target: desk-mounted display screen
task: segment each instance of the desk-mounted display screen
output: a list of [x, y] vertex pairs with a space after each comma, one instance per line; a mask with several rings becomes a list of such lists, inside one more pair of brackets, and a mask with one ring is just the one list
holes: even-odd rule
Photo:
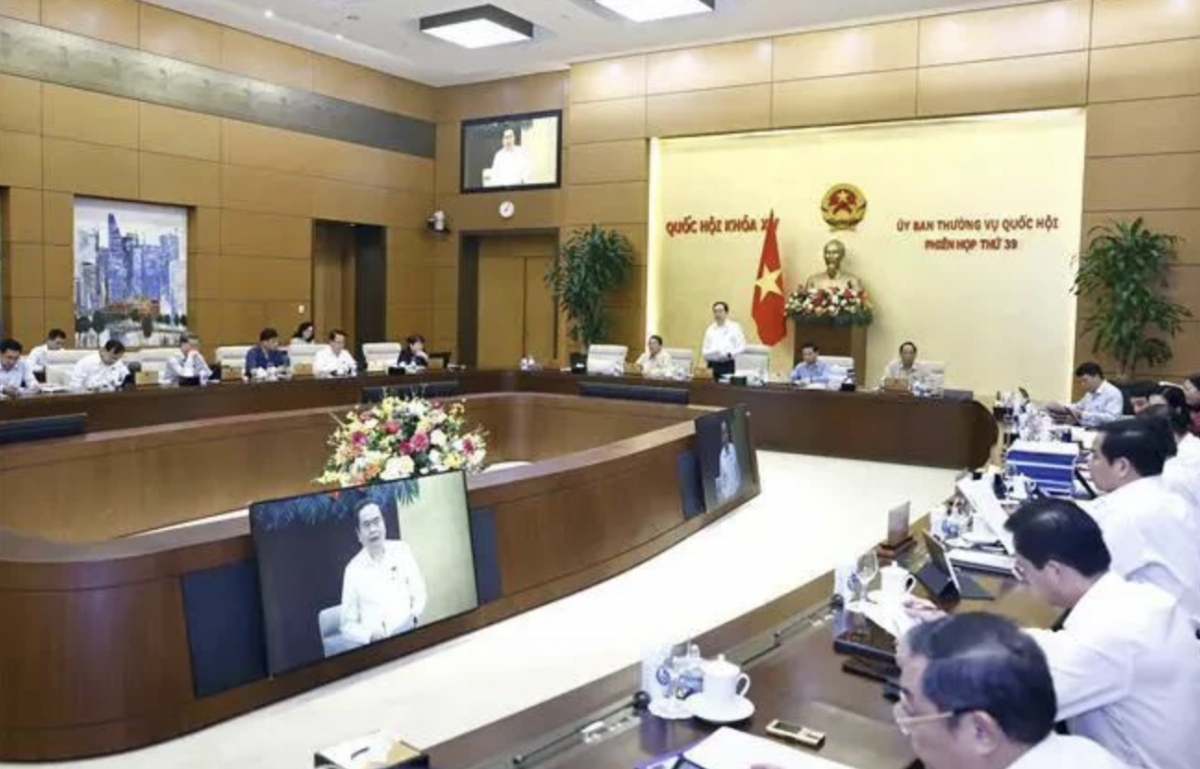
[[462, 193], [534, 189], [560, 187], [561, 180], [562, 111], [550, 111], [470, 120], [463, 122], [461, 140]]
[[752, 483], [752, 462], [746, 408], [740, 405], [734, 408], [706, 415], [695, 420], [696, 443], [699, 456], [706, 509], [711, 512], [743, 496]]
[[397, 636], [477, 608], [478, 600], [464, 474], [452, 473], [255, 503], [249, 508], [261, 586], [269, 672], [273, 675]]

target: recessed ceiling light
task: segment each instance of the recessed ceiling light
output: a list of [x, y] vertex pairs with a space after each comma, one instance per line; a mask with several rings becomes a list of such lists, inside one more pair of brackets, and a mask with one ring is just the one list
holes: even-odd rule
[[636, 22], [644, 22], [689, 15], [712, 12], [715, 8], [715, 0], [596, 0], [597, 3]]
[[531, 22], [492, 5], [484, 5], [425, 17], [420, 20], [421, 31], [452, 43], [472, 49], [525, 41], [533, 38], [533, 26]]
[[267, 18], [273, 18], [274, 14], [273, 10], [268, 8], [268, 9], [264, 10], [263, 15]]
[[335, 39], [340, 40], [338, 41], [344, 40], [344, 36], [342, 34], [338, 33], [336, 34], [335, 35]]

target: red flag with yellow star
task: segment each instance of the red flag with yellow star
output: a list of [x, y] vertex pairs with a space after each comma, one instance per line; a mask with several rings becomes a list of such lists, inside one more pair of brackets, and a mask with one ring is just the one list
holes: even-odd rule
[[759, 338], [764, 345], [774, 346], [786, 337], [785, 298], [781, 262], [777, 239], [777, 229], [779, 222], [772, 211], [768, 221], [764, 244], [756, 277], [751, 314], [755, 322]]

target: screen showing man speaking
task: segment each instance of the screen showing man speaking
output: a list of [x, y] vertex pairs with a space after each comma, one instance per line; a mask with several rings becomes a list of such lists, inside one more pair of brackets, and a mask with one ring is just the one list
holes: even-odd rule
[[752, 472], [747, 419], [744, 406], [740, 406], [699, 417], [695, 421], [696, 442], [700, 460], [701, 476], [707, 510], [711, 512], [728, 503], [738, 499], [749, 487]]
[[461, 472], [257, 503], [249, 509], [262, 591], [269, 669], [274, 674], [391, 638], [473, 609], [478, 605], [464, 477]]
[[536, 187], [554, 187], [560, 184], [559, 160], [561, 149], [561, 112], [550, 112], [466, 121], [462, 128], [462, 192], [491, 191]]

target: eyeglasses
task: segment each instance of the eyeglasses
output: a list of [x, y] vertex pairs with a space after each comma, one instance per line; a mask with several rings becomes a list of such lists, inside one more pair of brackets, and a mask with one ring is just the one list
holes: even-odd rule
[[937, 722], [957, 717], [963, 711], [949, 711], [917, 716], [910, 713], [902, 702], [898, 702], [893, 705], [893, 718], [901, 734], [908, 737], [911, 733], [910, 726]]

